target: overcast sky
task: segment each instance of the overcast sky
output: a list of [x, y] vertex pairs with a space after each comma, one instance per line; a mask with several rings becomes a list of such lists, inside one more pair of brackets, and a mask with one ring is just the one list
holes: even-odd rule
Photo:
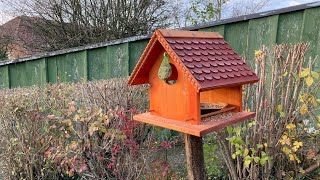
[[[285, 7], [293, 6], [297, 5], [302, 4], [319, 1], [320, 2], [319, 0], [270, 0], [268, 6], [264, 7], [262, 11], [266, 11], [270, 10], [277, 9]], [[0, 24], [2, 24], [7, 21], [11, 19], [13, 15], [6, 12], [6, 8], [3, 2], [8, 1], [10, 0], [0, 0]], [[242, 1], [240, 0], [230, 0], [230, 4], [231, 3], [235, 1]]]

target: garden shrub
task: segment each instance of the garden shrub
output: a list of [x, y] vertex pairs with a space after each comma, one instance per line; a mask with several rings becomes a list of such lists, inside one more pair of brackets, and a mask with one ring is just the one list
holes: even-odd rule
[[317, 58], [304, 57], [310, 44], [306, 43], [299, 43], [297, 44], [287, 44], [275, 45], [272, 49], [264, 48], [255, 52], [255, 71], [260, 79], [258, 83], [245, 87], [243, 102], [244, 110], [256, 111], [256, 118], [252, 121], [231, 127], [227, 127], [226, 130], [218, 132], [217, 136], [223, 158], [230, 175], [234, 179], [279, 179], [302, 178], [306, 177], [313, 178], [318, 175], [313, 174], [319, 167], [320, 163], [319, 134], [320, 136], [319, 95], [319, 69], [314, 70], [313, 66]]
[[[4, 165], [3, 170], [7, 179], [78, 179], [82, 178], [89, 179], [128, 179], [147, 178], [151, 174], [161, 179], [173, 178], [177, 176], [170, 163], [160, 156], [150, 156], [157, 151], [166, 151], [179, 141], [173, 138], [162, 140], [154, 141], [154, 128], [145, 124], [141, 124], [132, 120], [132, 115], [146, 111], [148, 105], [147, 86], [139, 86], [127, 87], [127, 79], [113, 79], [113, 80], [89, 82], [74, 84], [58, 84], [41, 87], [20, 88], [0, 91], [0, 160]], [[159, 162], [153, 164], [150, 162]]]

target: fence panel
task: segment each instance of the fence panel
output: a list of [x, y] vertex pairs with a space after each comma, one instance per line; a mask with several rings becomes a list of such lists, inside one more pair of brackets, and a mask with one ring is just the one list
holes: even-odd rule
[[[131, 38], [119, 40], [102, 45], [89, 46], [84, 48], [74, 48], [74, 50], [66, 50], [65, 53], [55, 52], [48, 56], [39, 57], [25, 61], [13, 61], [8, 64], [3, 63], [0, 67], [0, 88], [8, 87], [12, 88], [16, 87], [29, 85], [61, 82], [77, 82], [82, 79], [89, 80], [107, 79], [117, 77], [127, 77], [133, 70], [149, 40], [144, 37], [143, 39], [135, 38]], [[320, 55], [320, 7], [309, 8], [307, 5], [299, 9], [294, 9], [290, 12], [288, 11], [278, 10], [279, 13], [274, 15], [261, 17], [261, 14], [253, 15], [249, 15], [247, 20], [244, 16], [242, 20], [238, 18], [224, 21], [224, 24], [214, 25], [200, 29], [194, 26], [193, 30], [216, 32], [220, 33], [239, 55], [247, 57], [249, 65], [253, 65], [254, 53], [258, 49], [263, 45], [270, 46], [277, 43], [286, 43], [309, 42], [311, 43], [310, 49], [306, 57]], [[316, 69], [320, 69], [320, 56], [316, 64]]]

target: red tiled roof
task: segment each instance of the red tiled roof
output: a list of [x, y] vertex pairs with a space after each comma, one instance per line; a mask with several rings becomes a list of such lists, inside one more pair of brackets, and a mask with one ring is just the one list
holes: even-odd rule
[[178, 30], [157, 30], [153, 36], [129, 79], [129, 85], [148, 83], [147, 75], [150, 69], [149, 66], [155, 62], [155, 58], [151, 58], [160, 54], [159, 45], [161, 45], [168, 53], [173, 60], [177, 63], [178, 67], [184, 69], [184, 73], [188, 76], [190, 81], [197, 91], [201, 91], [209, 89], [252, 83], [257, 82], [259, 79], [246, 63], [233, 51], [231, 47], [218, 33], [211, 32], [180, 31]]
[[258, 81], [258, 77], [252, 72], [250, 67], [244, 63], [238, 55], [233, 51], [231, 47], [224, 39], [220, 38], [173, 38], [165, 38], [170, 45], [170, 46], [179, 57], [183, 63], [188, 69], [200, 85], [200, 88], [203, 89], [212, 88], [237, 84], [244, 84], [252, 82]]

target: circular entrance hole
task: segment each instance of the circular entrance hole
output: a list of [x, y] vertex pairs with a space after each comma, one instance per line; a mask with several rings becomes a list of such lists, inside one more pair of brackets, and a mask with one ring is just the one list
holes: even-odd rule
[[171, 63], [169, 63], [169, 64], [171, 68], [171, 74], [169, 78], [164, 82], [166, 83], [170, 85], [171, 85], [175, 84], [178, 78], [178, 72], [176, 66]]

